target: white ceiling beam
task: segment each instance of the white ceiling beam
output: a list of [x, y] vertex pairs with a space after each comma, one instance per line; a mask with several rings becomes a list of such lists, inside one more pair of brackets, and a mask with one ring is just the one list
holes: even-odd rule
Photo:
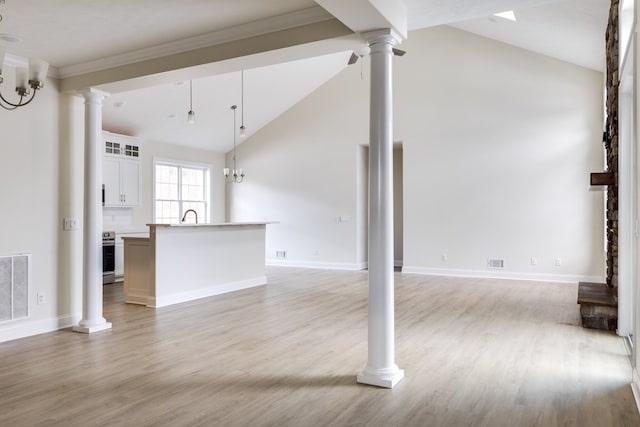
[[[89, 87], [96, 87], [112, 93], [136, 88], [147, 87], [176, 80], [178, 74], [183, 79], [195, 78], [218, 73], [201, 74], [209, 67], [247, 57], [253, 58], [257, 61], [242, 68], [254, 68], [272, 63], [269, 59], [264, 61], [265, 56], [278, 58], [283, 62], [353, 49], [360, 44], [359, 36], [354, 34], [343, 24], [336, 19], [331, 18], [324, 21], [206, 47], [98, 70], [61, 79], [60, 91], [70, 92]], [[241, 68], [232, 68], [225, 71], [239, 71]]]
[[393, 29], [405, 39], [407, 38], [407, 23], [408, 15], [406, 6], [400, 0], [315, 0], [319, 5], [353, 31], [359, 33], [388, 28]]

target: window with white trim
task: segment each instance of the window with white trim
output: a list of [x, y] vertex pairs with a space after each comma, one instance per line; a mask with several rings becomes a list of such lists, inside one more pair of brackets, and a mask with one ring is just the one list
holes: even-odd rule
[[[197, 213], [198, 223], [205, 223], [210, 221], [209, 193], [210, 183], [210, 170], [208, 166], [165, 160], [154, 160], [154, 223], [179, 223], [187, 211], [191, 209]], [[190, 211], [186, 216], [185, 223], [196, 223], [196, 216]]]

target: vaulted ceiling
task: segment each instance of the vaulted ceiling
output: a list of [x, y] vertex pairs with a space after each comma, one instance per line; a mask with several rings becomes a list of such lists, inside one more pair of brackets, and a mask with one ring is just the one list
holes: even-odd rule
[[[0, 47], [15, 56], [42, 58], [52, 64], [50, 76], [82, 82], [82, 75], [98, 76], [101, 71], [143, 60], [152, 60], [165, 53], [178, 54], [183, 50], [300, 28], [337, 19], [351, 29], [356, 20], [366, 23], [367, 15], [352, 17], [345, 14], [335, 17], [323, 8], [336, 0], [185, 0], [181, 1], [157, 0], [0, 0]], [[103, 87], [113, 95], [104, 103], [104, 127], [109, 130], [136, 135], [145, 139], [178, 143], [215, 151], [228, 151], [232, 143], [232, 104], [242, 104], [240, 70], [244, 70], [244, 116], [249, 135], [292, 106], [343, 68], [351, 51], [363, 43], [357, 37], [344, 36], [339, 43], [308, 43], [300, 49], [282, 49], [279, 55], [229, 51], [228, 60], [199, 66], [184, 67], [176, 73], [158, 73], [159, 79], [125, 78]], [[408, 30], [445, 24], [593, 69], [602, 70], [604, 62], [604, 32], [609, 0], [405, 0]], [[189, 79], [193, 80], [193, 105], [197, 119], [194, 125], [187, 125]], [[517, 22], [492, 17], [493, 13], [514, 9]], [[357, 13], [360, 5], [369, 6], [369, 0], [353, 0], [352, 11]], [[20, 42], [10, 42], [2, 34], [16, 35]], [[397, 0], [376, 3], [394, 4]]]

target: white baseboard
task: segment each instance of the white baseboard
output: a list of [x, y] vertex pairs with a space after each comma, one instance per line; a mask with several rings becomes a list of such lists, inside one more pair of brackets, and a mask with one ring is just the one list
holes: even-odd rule
[[159, 297], [148, 297], [147, 302], [147, 306], [157, 308], [180, 303], [230, 292], [248, 288], [267, 284], [266, 276], [260, 276], [255, 278], [240, 281], [221, 284], [202, 289], [177, 293]]
[[78, 324], [82, 317], [81, 313], [71, 315], [67, 315], [37, 320], [32, 320], [28, 319], [16, 321], [5, 325], [0, 326], [0, 342], [4, 342], [27, 337], [55, 331], [61, 329], [67, 328]]
[[637, 407], [640, 412], [640, 375], [636, 367], [635, 369], [633, 369], [631, 386], [636, 404]]
[[321, 269], [344, 270], [362, 270], [368, 267], [366, 262], [354, 263], [330, 263], [322, 262], [304, 261], [300, 261], [277, 259], [266, 259], [266, 265], [271, 266], [284, 266], [288, 267], [311, 268]]
[[605, 282], [605, 277], [561, 274], [531, 273], [507, 271], [485, 270], [446, 269], [437, 268], [421, 267], [403, 266], [402, 273], [438, 276], [461, 277], [497, 279], [523, 280], [553, 282], [570, 282], [574, 283], [582, 281], [589, 282]]
[[617, 335], [621, 337], [623, 341], [624, 347], [625, 345], [625, 350], [630, 361], [633, 356], [633, 345], [629, 336], [627, 335], [620, 335], [619, 330], [616, 330]]

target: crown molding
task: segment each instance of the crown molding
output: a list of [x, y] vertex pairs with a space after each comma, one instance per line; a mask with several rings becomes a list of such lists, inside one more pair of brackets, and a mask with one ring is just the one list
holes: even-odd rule
[[274, 32], [330, 20], [335, 18], [318, 5], [310, 8], [244, 24], [205, 34], [137, 50], [100, 59], [56, 68], [56, 77], [63, 79], [147, 60], [150, 60], [184, 52], [258, 36]]

